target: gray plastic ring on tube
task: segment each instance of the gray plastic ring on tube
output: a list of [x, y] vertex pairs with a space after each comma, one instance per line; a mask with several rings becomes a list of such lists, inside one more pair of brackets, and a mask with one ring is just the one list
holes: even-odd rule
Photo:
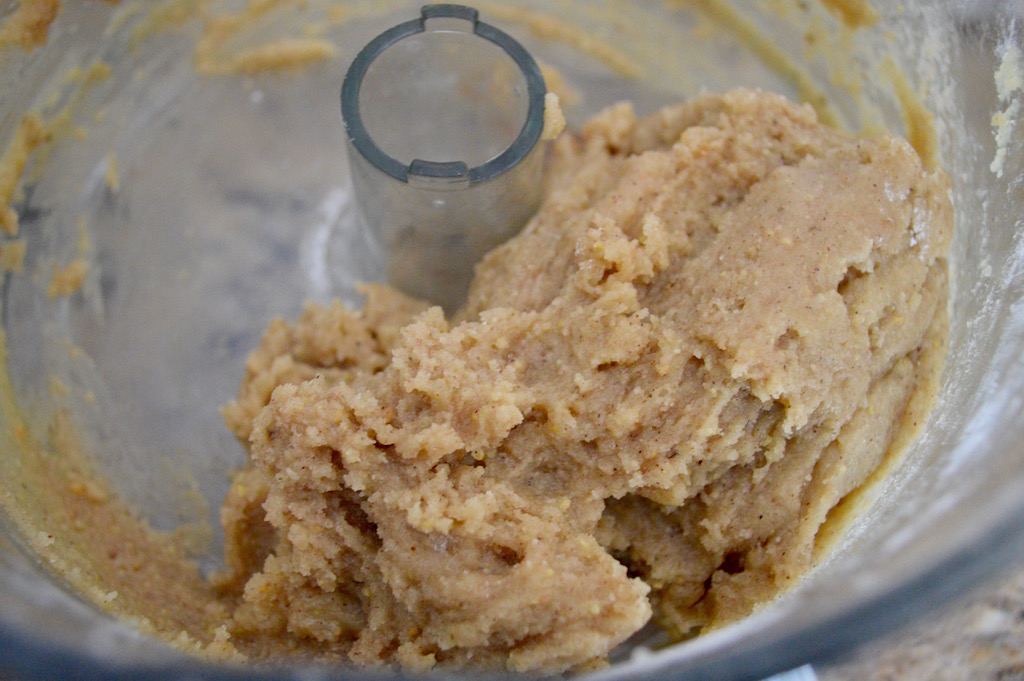
[[396, 25], [367, 43], [350, 66], [341, 89], [341, 111], [346, 129], [355, 198], [363, 218], [384, 252], [388, 281], [413, 296], [441, 304], [450, 313], [463, 303], [475, 263], [488, 251], [517, 232], [539, 205], [543, 167], [543, 133], [546, 86], [536, 61], [514, 38], [481, 20], [475, 9], [457, 4], [424, 5], [419, 18]]

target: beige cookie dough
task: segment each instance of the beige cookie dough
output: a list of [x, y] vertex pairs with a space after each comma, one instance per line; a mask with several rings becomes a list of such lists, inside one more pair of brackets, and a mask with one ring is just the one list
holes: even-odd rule
[[296, 323], [274, 322], [250, 360], [239, 398], [224, 410], [229, 425], [251, 451], [223, 506], [229, 569], [221, 587], [233, 613], [228, 626], [234, 644], [251, 655], [298, 652], [370, 665], [481, 667], [552, 671], [592, 667], [653, 617], [680, 638], [734, 620], [789, 587], [811, 566], [818, 531], [836, 504], [863, 483], [891, 451], [921, 425], [946, 351], [946, 255], [953, 225], [947, 178], [925, 169], [909, 143], [888, 136], [855, 139], [820, 125], [813, 110], [772, 95], [743, 90], [699, 98], [638, 121], [629, 105], [617, 105], [554, 144], [548, 193], [540, 211], [520, 235], [481, 262], [466, 307], [454, 320], [383, 287], [371, 288], [363, 311], [311, 306]]

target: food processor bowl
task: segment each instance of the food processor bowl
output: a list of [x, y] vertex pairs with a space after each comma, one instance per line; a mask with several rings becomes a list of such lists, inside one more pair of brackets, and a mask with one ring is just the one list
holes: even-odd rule
[[[201, 573], [211, 575], [223, 565], [217, 509], [246, 453], [224, 426], [217, 409], [234, 396], [249, 352], [272, 317], [295, 318], [306, 300], [361, 304], [360, 282], [385, 279], [376, 244], [357, 216], [337, 97], [347, 67], [370, 38], [420, 11], [416, 2], [208, 2], [179, 0], [156, 3], [63, 3], [42, 46], [0, 32], [0, 149], [26, 148], [10, 196], [17, 225], [0, 238], [1, 306], [6, 366], [0, 384], [0, 674], [21, 678], [360, 678], [391, 673], [294, 660], [254, 667], [191, 656], [188, 637], [170, 645], [151, 635], [154, 621], [134, 616], [115, 582], [73, 559], [85, 550], [63, 548], [67, 504], [113, 500], [154, 530], [183, 537]], [[951, 257], [950, 346], [936, 408], [907, 452], [847, 505], [859, 511], [800, 585], [749, 617], [687, 642], [661, 647], [657, 632], [645, 632], [620, 650], [596, 677], [754, 679], [808, 663], [828, 662], [914, 618], [1024, 558], [1024, 131], [1017, 125], [1023, 98], [1024, 3], [1009, 1], [735, 2], [495, 1], [472, 3], [483, 18], [516, 38], [540, 62], [549, 89], [559, 93], [571, 129], [616, 100], [631, 99], [640, 114], [706, 90], [752, 85], [811, 102], [830, 123], [856, 131], [892, 129], [938, 160], [951, 176], [957, 223]], [[26, 137], [25, 115], [38, 115], [46, 134]], [[0, 1], [0, 20], [12, 19], [23, 3]]]

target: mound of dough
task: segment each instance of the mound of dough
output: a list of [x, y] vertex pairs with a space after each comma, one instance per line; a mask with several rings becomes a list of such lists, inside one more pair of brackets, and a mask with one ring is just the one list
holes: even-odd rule
[[386, 288], [372, 287], [362, 312], [311, 306], [294, 325], [275, 321], [250, 361], [239, 399], [224, 409], [228, 424], [251, 451], [223, 506], [229, 568], [223, 588], [233, 599], [232, 641], [251, 654], [310, 653], [364, 663], [557, 671], [592, 666], [652, 618], [682, 637], [742, 616], [791, 585], [811, 564], [816, 534], [832, 508], [871, 474], [894, 445], [905, 441], [927, 411], [945, 351], [946, 255], [953, 225], [947, 178], [926, 170], [907, 142], [889, 136], [857, 140], [820, 125], [811, 109], [768, 94], [742, 90], [699, 98], [638, 121], [629, 105], [617, 105], [554, 144], [547, 199], [523, 232], [479, 263], [467, 306], [454, 320]]

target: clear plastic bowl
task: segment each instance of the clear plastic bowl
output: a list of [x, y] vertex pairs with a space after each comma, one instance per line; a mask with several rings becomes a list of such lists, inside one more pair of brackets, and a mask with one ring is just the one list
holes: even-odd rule
[[[44, 49], [3, 51], [0, 66], [0, 148], [6, 148], [24, 111], [70, 111], [71, 121], [44, 158], [31, 161], [17, 202], [26, 249], [25, 274], [4, 276], [1, 302], [12, 388], [26, 418], [27, 438], [45, 442], [48, 419], [59, 409], [74, 416], [97, 467], [124, 500], [157, 530], [190, 522], [210, 525], [214, 534], [198, 562], [206, 572], [220, 565], [217, 509], [244, 452], [224, 428], [216, 409], [235, 393], [245, 358], [271, 316], [295, 317], [304, 300], [360, 302], [354, 283], [380, 277], [354, 219], [337, 93], [347, 64], [370, 37], [419, 11], [413, 2], [349, 2], [335, 12], [311, 0], [270, 9], [208, 51], [196, 50], [203, 23], [180, 13], [189, 3], [65, 3]], [[890, 477], [872, 489], [872, 502], [829, 556], [799, 587], [744, 621], [661, 651], [620, 655], [599, 677], [740, 679], [761, 677], [809, 662], [828, 660], [915, 617], [1024, 556], [1024, 146], [1016, 121], [1024, 95], [1011, 64], [1023, 45], [1024, 11], [1020, 2], [873, 2], [880, 21], [858, 30], [841, 28], [836, 9], [860, 4], [778, 2], [705, 4], [695, 13], [688, 3], [556, 2], [476, 3], [484, 18], [513, 34], [541, 61], [561, 73], [578, 97], [566, 103], [570, 126], [617, 99], [632, 99], [641, 113], [698, 92], [746, 84], [831, 103], [838, 122], [854, 129], [881, 125], [912, 136], [923, 134], [921, 119], [903, 117], [917, 99], [933, 117], [939, 156], [953, 180], [956, 209], [950, 353], [938, 404], [922, 435]], [[27, 533], [38, 531], [7, 513], [0, 522], [0, 674], [31, 677], [115, 678], [363, 678], [367, 672], [298, 664], [258, 670], [201, 662], [105, 614], [52, 572]], [[334, 53], [289, 74], [244, 71], [246, 45], [295, 36], [330, 41]], [[18, 425], [5, 391], [0, 443], [0, 487], [20, 484], [12, 431]], [[79, 290], [69, 297], [48, 297], [46, 280], [57, 267], [78, 259], [88, 264]], [[518, 4], [558, 19], [559, 36], [508, 8]], [[67, 77], [98, 58], [111, 66], [109, 78]], [[238, 10], [239, 3], [206, 4], [208, 16]], [[18, 3], [1, 2], [0, 18]]]

